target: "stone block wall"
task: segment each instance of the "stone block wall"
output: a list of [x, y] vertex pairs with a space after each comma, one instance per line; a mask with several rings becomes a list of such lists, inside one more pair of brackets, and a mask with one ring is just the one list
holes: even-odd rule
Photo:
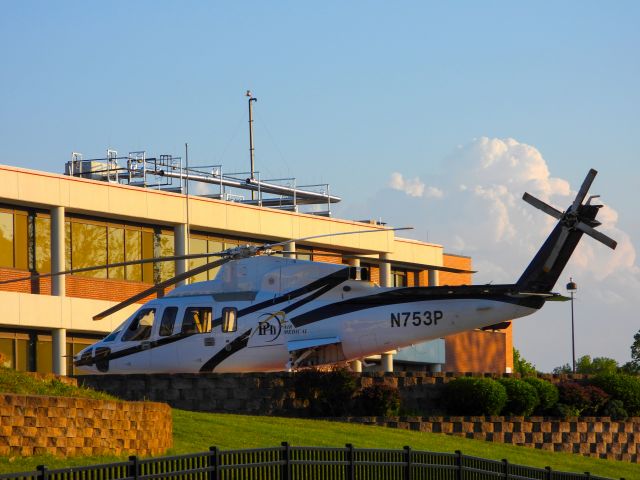
[[614, 421], [608, 418], [555, 419], [539, 417], [480, 417], [349, 417], [336, 420], [359, 424], [374, 425], [415, 431], [441, 433], [468, 438], [530, 447], [545, 450], [567, 452], [606, 459], [627, 461], [640, 463], [640, 417], [631, 418], [625, 421]]
[[119, 455], [127, 453], [143, 455], [160, 455], [172, 446], [172, 418], [169, 406], [161, 403], [108, 401], [78, 398], [0, 394], [0, 456], [26, 456], [48, 454], [61, 456], [82, 455]]
[[[79, 384], [95, 389], [105, 391], [119, 398], [130, 400], [147, 399], [153, 401], [165, 402], [176, 408], [188, 410], [265, 415], [304, 416], [305, 406], [295, 399], [294, 386], [294, 374], [285, 372], [272, 373], [216, 374], [95, 375], [82, 375], [77, 377]], [[444, 385], [453, 379], [470, 374], [410, 372], [381, 373], [377, 372], [365, 372], [356, 376], [357, 386], [364, 387], [375, 384], [384, 384], [398, 388], [404, 411], [419, 415], [434, 415], [443, 414], [439, 401]], [[572, 376], [562, 375], [548, 375], [543, 378], [556, 383]], [[477, 374], [498, 379], [502, 374]], [[577, 375], [572, 378], [583, 378]]]

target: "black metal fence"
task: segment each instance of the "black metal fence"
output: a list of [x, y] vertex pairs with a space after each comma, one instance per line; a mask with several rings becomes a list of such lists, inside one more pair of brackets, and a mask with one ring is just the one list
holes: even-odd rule
[[452, 454], [418, 451], [405, 446], [403, 450], [361, 449], [348, 444], [344, 448], [324, 447], [294, 447], [284, 441], [280, 447], [222, 451], [213, 446], [208, 452], [160, 458], [140, 459], [134, 456], [123, 462], [61, 469], [49, 469], [45, 466], [39, 466], [36, 471], [0, 475], [0, 479], [41, 480], [154, 480], [158, 479], [193, 480], [284, 480], [305, 479], [366, 480], [370, 479], [389, 480], [481, 480], [489, 479], [512, 480], [611, 480], [586, 473], [582, 474], [554, 471], [549, 466], [543, 469], [511, 464], [507, 460], [497, 461], [463, 455], [459, 450]]

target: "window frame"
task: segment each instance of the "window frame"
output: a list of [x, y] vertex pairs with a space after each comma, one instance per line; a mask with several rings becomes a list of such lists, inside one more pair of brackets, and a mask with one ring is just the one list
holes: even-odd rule
[[[204, 334], [211, 333], [212, 329], [212, 325], [213, 309], [211, 306], [191, 306], [185, 308], [182, 316], [182, 320], [180, 330], [180, 334]], [[195, 311], [208, 311], [208, 318], [204, 319], [205, 325], [200, 327], [202, 330], [198, 330], [196, 322], [192, 325], [197, 329], [194, 331], [185, 331], [186, 324], [185, 322], [187, 319], [189, 314]]]
[[[222, 310], [221, 317], [222, 323], [221, 328], [223, 333], [232, 333], [237, 331], [238, 323], [238, 309], [235, 307], [224, 307]], [[230, 318], [233, 318], [233, 329], [229, 329]], [[231, 316], [231, 312], [233, 315]]]

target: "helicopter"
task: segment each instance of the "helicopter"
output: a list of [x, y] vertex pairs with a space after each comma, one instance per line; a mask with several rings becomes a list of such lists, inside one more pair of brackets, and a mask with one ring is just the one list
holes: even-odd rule
[[[126, 264], [207, 256], [220, 258], [161, 282], [94, 316], [94, 320], [100, 320], [155, 293], [162, 295], [145, 303], [110, 334], [73, 356], [73, 364], [84, 373], [101, 374], [144, 373], [269, 372], [343, 363], [461, 332], [498, 324], [535, 313], [547, 302], [567, 299], [551, 291], [584, 233], [613, 249], [617, 242], [595, 229], [601, 224], [595, 219], [601, 206], [592, 204], [593, 195], [583, 204], [597, 172], [591, 168], [571, 205], [563, 212], [525, 192], [522, 200], [556, 218], [557, 224], [518, 280], [511, 284], [403, 287], [381, 287], [365, 279], [359, 267], [275, 256], [275, 249], [291, 243], [330, 235], [320, 235], [259, 246], [241, 246], [219, 252], [150, 259], [107, 265], [111, 267]], [[164, 294], [164, 290], [200, 273], [219, 267], [215, 279], [178, 286]], [[418, 267], [457, 273], [473, 273], [465, 270], [433, 265], [421, 265]], [[106, 267], [100, 266], [41, 275], [48, 276], [73, 273]], [[368, 262], [384, 262], [368, 257], [349, 256]], [[342, 232], [338, 235], [369, 232]]]

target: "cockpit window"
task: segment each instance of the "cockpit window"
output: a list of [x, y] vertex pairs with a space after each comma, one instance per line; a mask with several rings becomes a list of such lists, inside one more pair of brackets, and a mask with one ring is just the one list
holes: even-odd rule
[[127, 322], [126, 320], [125, 322], [121, 323], [116, 329], [105, 337], [102, 341], [105, 342], [110, 342], [114, 340], [122, 330]]
[[207, 333], [211, 331], [211, 321], [212, 311], [211, 307], [190, 307], [186, 309], [182, 324], [181, 333], [186, 334], [203, 333]]
[[178, 309], [177, 307], [167, 307], [164, 311], [162, 317], [161, 323], [159, 329], [159, 336], [168, 336], [172, 335], [177, 315]]
[[237, 329], [237, 309], [233, 307], [225, 307], [222, 311], [222, 332], [235, 332]]
[[122, 337], [122, 341], [140, 341], [148, 339], [150, 336], [155, 316], [155, 309], [151, 309], [147, 308], [140, 311], [131, 322]]

